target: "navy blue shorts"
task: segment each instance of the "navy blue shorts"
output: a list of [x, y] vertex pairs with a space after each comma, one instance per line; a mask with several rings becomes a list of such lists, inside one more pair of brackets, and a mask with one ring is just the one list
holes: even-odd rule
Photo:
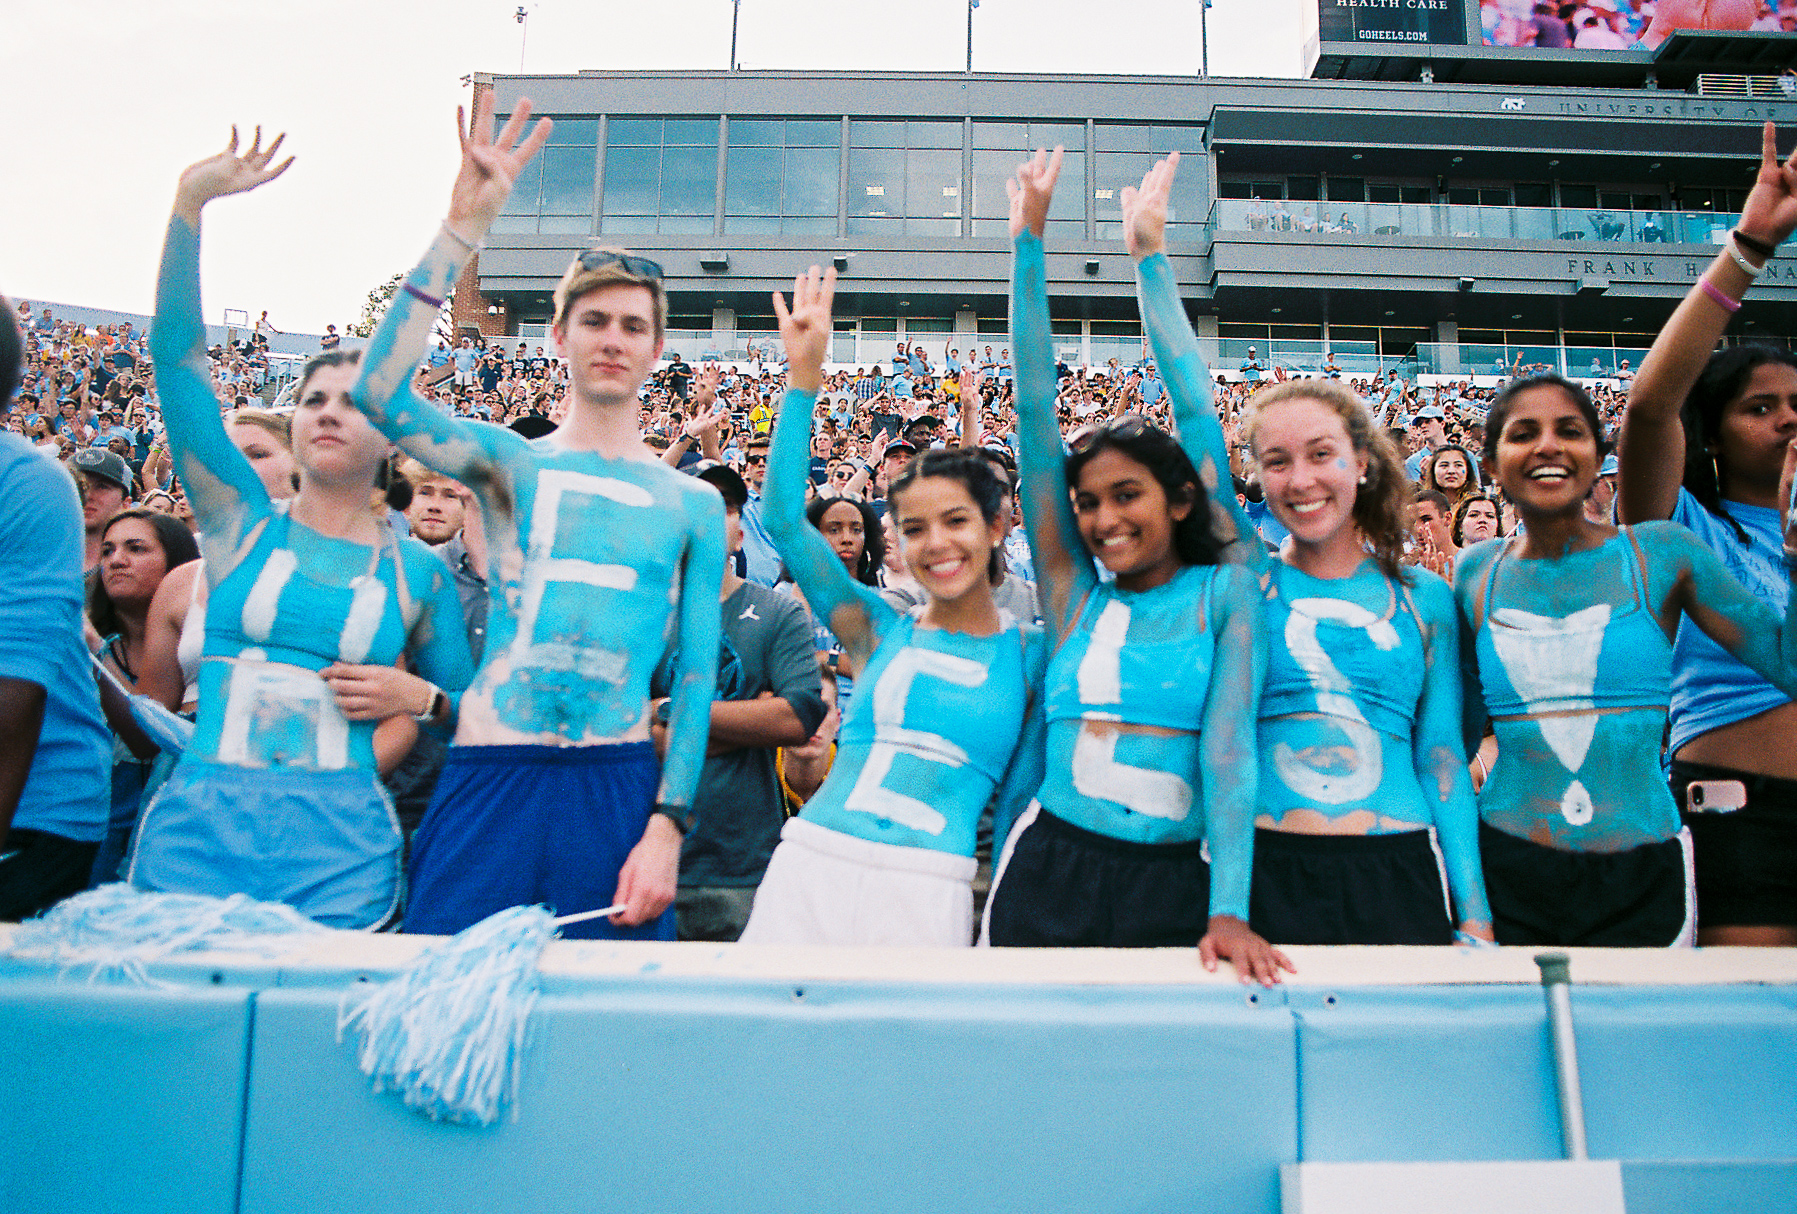
[[[527, 745], [451, 747], [432, 800], [413, 839], [405, 932], [451, 935], [504, 908], [541, 903], [562, 915], [611, 905], [622, 865], [643, 834], [655, 802], [661, 770], [652, 743], [644, 742], [568, 748]], [[603, 918], [568, 926], [563, 935], [578, 938], [675, 940], [675, 911], [671, 905], [660, 918], [634, 928], [620, 928]]]

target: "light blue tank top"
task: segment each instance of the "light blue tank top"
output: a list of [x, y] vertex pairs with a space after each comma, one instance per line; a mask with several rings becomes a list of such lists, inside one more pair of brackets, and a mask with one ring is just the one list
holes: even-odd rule
[[919, 609], [897, 621], [857, 679], [859, 690], [843, 724], [832, 771], [800, 815], [818, 825], [865, 840], [973, 856], [979, 817], [1007, 772], [1032, 700], [1030, 671], [1042, 669], [1042, 631], [1004, 616], [1005, 628], [986, 638], [917, 626]]

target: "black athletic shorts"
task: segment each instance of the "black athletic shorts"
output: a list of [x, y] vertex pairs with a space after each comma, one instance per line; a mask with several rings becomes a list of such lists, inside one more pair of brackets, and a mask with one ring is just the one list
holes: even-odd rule
[[[1671, 765], [1671, 790], [1693, 841], [1699, 926], [1797, 926], [1797, 781], [1739, 772], [1732, 769], [1674, 760]], [[1746, 787], [1747, 805], [1736, 812], [1686, 812], [1686, 786], [1694, 780], [1740, 780]]]
[[995, 946], [1074, 947], [1193, 947], [1208, 929], [1209, 871], [1201, 843], [1145, 844], [1116, 839], [1079, 828], [1033, 805], [1015, 827], [1009, 856], [1002, 856], [988, 904], [989, 942]]
[[1687, 877], [1688, 836], [1683, 835], [1614, 853], [1575, 852], [1546, 847], [1480, 823], [1480, 847], [1494, 930], [1499, 944], [1532, 946], [1665, 947], [1689, 943], [1695, 919], [1694, 900]]
[[56, 834], [14, 827], [0, 845], [0, 921], [14, 922], [25, 919], [88, 887], [99, 843], [81, 843]]
[[1454, 933], [1443, 866], [1431, 829], [1368, 835], [1313, 835], [1258, 828], [1255, 834], [1250, 923], [1254, 930], [1273, 944], [1440, 945], [1453, 943]]

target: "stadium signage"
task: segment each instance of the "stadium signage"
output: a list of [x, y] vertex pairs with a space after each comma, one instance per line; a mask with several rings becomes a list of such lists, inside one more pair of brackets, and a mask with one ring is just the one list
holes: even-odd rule
[[[1567, 275], [1642, 281], [1695, 281], [1711, 263], [1706, 260], [1683, 258], [1589, 258], [1565, 257]], [[1764, 278], [1769, 280], [1797, 281], [1797, 264], [1774, 261], [1766, 264]]]
[[1562, 114], [1599, 117], [1679, 117], [1785, 121], [1797, 119], [1797, 104], [1769, 105], [1745, 105], [1675, 99], [1662, 102], [1630, 102], [1595, 100], [1561, 100], [1557, 109]]

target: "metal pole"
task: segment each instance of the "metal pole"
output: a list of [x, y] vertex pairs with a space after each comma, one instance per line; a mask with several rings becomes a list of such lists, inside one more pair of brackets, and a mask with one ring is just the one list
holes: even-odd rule
[[1555, 1064], [1565, 1157], [1569, 1160], [1588, 1160], [1581, 1087], [1571, 1009], [1569, 959], [1565, 953], [1543, 953], [1533, 958], [1540, 969], [1548, 1013]]
[[730, 71], [738, 71], [737, 46], [737, 39], [741, 0], [733, 0], [733, 13], [730, 58]]
[[973, 69], [973, 11], [977, 6], [978, 0], [969, 0], [967, 11], [966, 62], [966, 72], [971, 76]]
[[1211, 0], [1201, 0], [1200, 14], [1201, 26], [1201, 77], [1208, 78], [1208, 10], [1211, 6]]
[[528, 31], [528, 14], [525, 8], [520, 4], [515, 14], [515, 19], [521, 26], [520, 61], [519, 73], [523, 74], [525, 61], [525, 53]]

